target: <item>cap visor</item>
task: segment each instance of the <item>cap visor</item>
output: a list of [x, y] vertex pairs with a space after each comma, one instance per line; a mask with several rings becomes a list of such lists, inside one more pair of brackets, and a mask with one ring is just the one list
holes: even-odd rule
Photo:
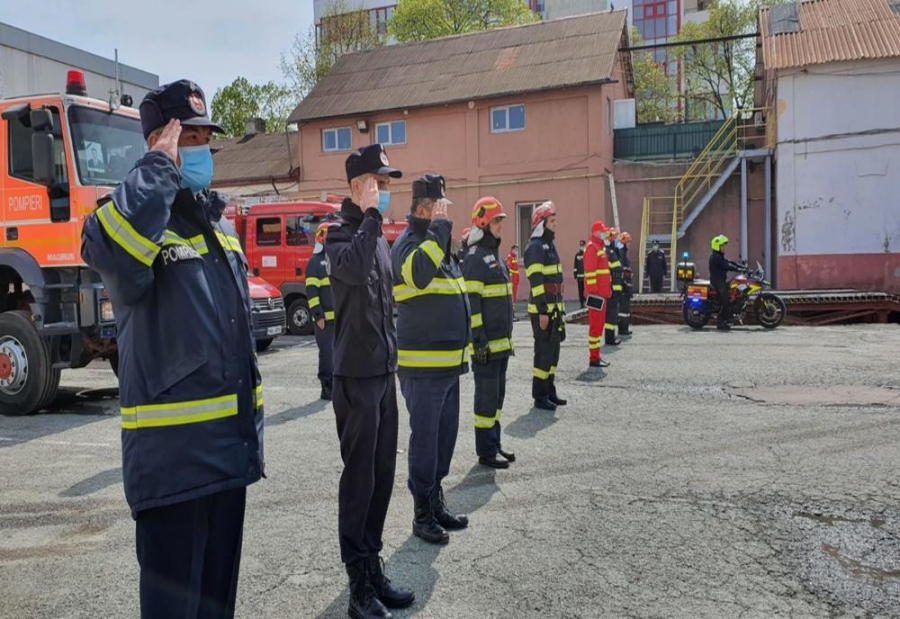
[[210, 119], [202, 117], [195, 117], [190, 119], [182, 120], [181, 123], [184, 126], [198, 126], [209, 127], [213, 132], [220, 133], [225, 133], [222, 128], [211, 121]]
[[402, 178], [402, 172], [396, 169], [389, 167], [383, 167], [377, 170], [379, 171], [373, 173], [380, 175], [389, 176], [392, 178]]

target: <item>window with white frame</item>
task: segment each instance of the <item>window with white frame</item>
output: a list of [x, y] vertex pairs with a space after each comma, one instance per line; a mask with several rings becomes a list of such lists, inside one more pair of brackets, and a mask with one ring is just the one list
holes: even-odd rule
[[350, 127], [342, 127], [322, 130], [322, 150], [325, 152], [333, 152], [350, 151], [352, 142], [352, 133]]
[[381, 123], [376, 125], [376, 138], [378, 143], [385, 145], [405, 145], [407, 140], [406, 133], [406, 121], [402, 120], [388, 123]]
[[521, 131], [525, 129], [525, 108], [524, 104], [515, 105], [491, 108], [491, 133], [504, 133], [517, 131]]

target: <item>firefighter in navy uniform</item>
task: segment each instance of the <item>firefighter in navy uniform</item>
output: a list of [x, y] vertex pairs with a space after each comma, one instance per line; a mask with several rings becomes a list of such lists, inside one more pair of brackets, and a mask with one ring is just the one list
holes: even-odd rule
[[609, 227], [607, 239], [605, 241], [612, 284], [612, 295], [608, 301], [605, 328], [605, 345], [616, 346], [621, 345], [621, 340], [615, 336], [619, 319], [619, 307], [624, 289], [624, 270], [616, 244], [618, 237], [618, 229]]
[[383, 215], [389, 207], [390, 194], [387, 188], [392, 178], [401, 178], [401, 171], [391, 168], [382, 144], [372, 144], [352, 153], [344, 163], [352, 197], [343, 201], [336, 226], [329, 231], [325, 245], [335, 315], [334, 332], [333, 404], [344, 467], [339, 486], [339, 534], [341, 557], [349, 576], [349, 614], [356, 619], [392, 618], [386, 607], [401, 608], [411, 605], [415, 598], [411, 591], [396, 588], [384, 574], [380, 554], [383, 546], [382, 535], [393, 487], [397, 449], [398, 413], [396, 393], [397, 343], [393, 314], [390, 249], [382, 233]]
[[532, 235], [526, 248], [524, 258], [527, 277], [531, 288], [528, 309], [531, 319], [535, 344], [532, 392], [536, 408], [552, 411], [566, 404], [566, 400], [559, 398], [555, 387], [555, 376], [560, 354], [560, 344], [565, 338], [563, 291], [563, 270], [554, 242], [556, 225], [556, 208], [552, 202], [546, 202], [534, 210], [532, 221]]
[[512, 354], [513, 302], [510, 274], [499, 253], [503, 221], [506, 217], [501, 203], [493, 197], [484, 197], [475, 204], [472, 215], [472, 230], [469, 238], [470, 250], [462, 266], [472, 311], [473, 352], [473, 370], [475, 378], [474, 417], [477, 456], [481, 465], [504, 470], [515, 460], [515, 455], [501, 448], [501, 420], [506, 388], [506, 377], [509, 359]]
[[316, 230], [314, 252], [307, 265], [306, 284], [308, 303], [315, 326], [315, 336], [319, 353], [318, 376], [321, 387], [321, 399], [328, 401], [332, 400], [333, 380], [334, 308], [331, 297], [330, 282], [327, 270], [327, 260], [323, 249], [331, 223], [323, 223]]
[[620, 234], [616, 247], [620, 257], [620, 261], [623, 268], [623, 288], [618, 310], [618, 332], [620, 336], [631, 336], [632, 332], [630, 328], [631, 308], [633, 293], [633, 271], [628, 253], [630, 244], [632, 239], [630, 233], [624, 231]]
[[579, 248], [574, 260], [574, 276], [577, 283], [580, 308], [585, 308], [585, 280], [584, 259], [586, 242], [582, 239], [579, 243]]
[[212, 132], [222, 130], [208, 119], [203, 93], [195, 83], [183, 79], [149, 92], [140, 105], [141, 126], [150, 149], [128, 174], [121, 185], [84, 221], [82, 251], [85, 262], [101, 274], [113, 303], [118, 329], [124, 492], [136, 524], [136, 553], [140, 568], [140, 610], [142, 619], [234, 616], [247, 488], [263, 475], [263, 399], [252, 333], [246, 262], [233, 227], [222, 215], [226, 203], [207, 189], [212, 179], [213, 165], [208, 143]]
[[398, 352], [400, 385], [409, 411], [411, 431], [408, 454], [408, 486], [414, 498], [413, 534], [430, 543], [445, 544], [450, 540], [447, 530], [465, 529], [469, 518], [448, 512], [441, 483], [449, 472], [459, 428], [459, 376], [467, 372], [470, 340], [470, 309], [458, 261], [451, 251], [452, 222], [448, 219], [444, 177], [436, 175], [426, 175], [414, 180], [408, 225], [391, 250], [395, 300], [398, 304]]

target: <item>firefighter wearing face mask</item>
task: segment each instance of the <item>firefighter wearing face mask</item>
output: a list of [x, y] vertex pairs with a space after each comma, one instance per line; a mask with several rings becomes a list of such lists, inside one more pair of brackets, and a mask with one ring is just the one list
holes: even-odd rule
[[610, 363], [602, 359], [601, 352], [604, 337], [607, 311], [609, 300], [612, 295], [612, 288], [609, 262], [605, 242], [608, 237], [608, 231], [603, 222], [598, 220], [591, 225], [591, 238], [585, 250], [585, 278], [589, 324], [589, 367], [608, 367]]

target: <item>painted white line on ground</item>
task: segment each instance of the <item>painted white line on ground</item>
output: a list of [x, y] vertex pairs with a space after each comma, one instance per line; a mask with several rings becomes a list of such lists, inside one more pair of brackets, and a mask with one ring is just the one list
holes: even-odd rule
[[101, 443], [89, 443], [66, 441], [58, 441], [39, 439], [21, 439], [6, 437], [0, 437], [0, 442], [36, 443], [57, 446], [93, 447], [117, 447], [119, 444]]

